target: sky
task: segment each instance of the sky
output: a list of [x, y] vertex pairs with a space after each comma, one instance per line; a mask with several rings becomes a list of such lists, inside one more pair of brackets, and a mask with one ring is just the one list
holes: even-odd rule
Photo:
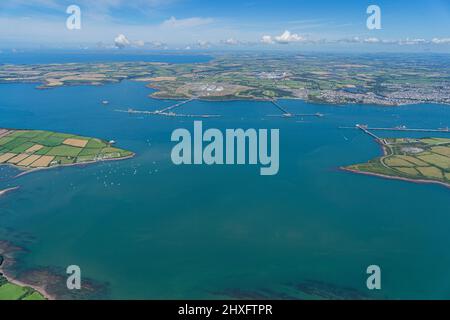
[[[329, 0], [306, 1], [302, 0], [221, 0], [32, 0], [0, 0], [0, 48], [99, 48], [115, 50], [144, 49], [176, 49], [183, 50], [233, 48], [247, 49], [252, 48], [295, 49], [303, 48], [316, 49], [357, 48], [364, 50], [409, 50], [450, 52], [450, 0], [376, 0], [372, 1], [358, 0], [333, 1]], [[375, 4], [380, 10], [380, 28], [368, 29], [367, 22], [373, 12], [367, 14], [367, 8]], [[75, 4], [81, 12], [71, 10], [67, 14], [67, 9]], [[67, 27], [68, 18], [72, 27]]]

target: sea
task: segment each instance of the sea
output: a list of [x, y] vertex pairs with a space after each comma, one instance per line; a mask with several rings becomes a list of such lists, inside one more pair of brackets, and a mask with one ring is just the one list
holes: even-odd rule
[[[280, 104], [292, 113], [305, 114], [320, 112], [325, 117], [270, 117], [281, 112], [270, 102], [244, 101], [217, 102], [193, 101], [175, 111], [187, 114], [220, 114], [219, 118], [202, 119], [204, 128], [233, 129], [280, 129], [280, 170], [276, 176], [260, 176], [258, 166], [247, 165], [221, 166], [194, 165], [176, 166], [171, 162], [171, 133], [178, 128], [193, 129], [193, 119], [121, 113], [115, 109], [156, 110], [175, 102], [148, 97], [154, 91], [140, 82], [124, 81], [116, 85], [63, 87], [47, 90], [36, 90], [37, 84], [0, 84], [0, 127], [7, 128], [50, 130], [117, 141], [117, 146], [137, 153], [132, 159], [40, 171], [14, 178], [20, 171], [6, 166], [0, 166], [0, 189], [20, 187], [0, 198], [0, 239], [9, 241], [23, 250], [17, 252], [13, 271], [19, 277], [30, 279], [43, 269], [63, 296], [67, 266], [74, 265], [81, 267], [83, 284], [89, 284], [88, 297], [102, 299], [217, 299], [221, 298], [328, 299], [449, 299], [450, 293], [450, 189], [439, 185], [414, 183], [344, 172], [339, 167], [367, 161], [381, 155], [380, 147], [372, 138], [358, 130], [339, 128], [359, 124], [387, 127], [402, 125], [420, 128], [437, 128], [450, 126], [450, 106], [428, 104], [394, 107], [363, 105], [341, 106], [309, 103], [299, 100], [280, 100]], [[145, 55], [123, 56], [100, 54], [39, 54], [0, 55], [0, 63], [37, 63], [123, 61], [152, 61], [176, 63], [207, 62], [210, 57], [202, 55]], [[381, 273], [381, 290], [369, 290], [367, 268], [372, 265], [380, 266]], [[383, 132], [382, 137], [424, 137], [430, 134]]]

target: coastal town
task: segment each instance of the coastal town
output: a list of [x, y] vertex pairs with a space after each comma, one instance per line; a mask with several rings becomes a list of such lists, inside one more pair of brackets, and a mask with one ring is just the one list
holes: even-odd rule
[[396, 55], [377, 55], [375, 60], [371, 55], [309, 54], [286, 53], [280, 54], [262, 54], [252, 53], [239, 55], [212, 53], [210, 62], [178, 64], [153, 62], [128, 62], [72, 63], [28, 65], [6, 64], [0, 65], [0, 83], [38, 83], [37, 89], [49, 89], [64, 86], [91, 85], [100, 85], [128, 80], [143, 82], [156, 91], [150, 95], [154, 98], [167, 99], [240, 100], [302, 99], [309, 102], [333, 104], [361, 104], [391, 106], [426, 103], [441, 104], [450, 104], [450, 72], [447, 67], [450, 61], [447, 56], [431, 55], [425, 60], [413, 55], [402, 54]]

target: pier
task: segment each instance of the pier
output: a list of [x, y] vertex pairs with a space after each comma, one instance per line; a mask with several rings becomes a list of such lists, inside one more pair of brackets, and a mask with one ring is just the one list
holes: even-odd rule
[[165, 114], [172, 110], [188, 103], [196, 99], [195, 97], [190, 99], [189, 99], [185, 101], [180, 102], [165, 108], [160, 110], [157, 110], [153, 113], [160, 114]]
[[154, 111], [137, 110], [131, 109], [126, 110], [116, 109], [115, 112], [118, 112], [131, 114], [152, 115], [158, 115], [170, 117], [178, 117], [199, 118], [214, 118], [221, 117], [221, 115], [217, 115], [211, 114], [213, 115], [202, 114], [198, 115], [188, 114], [180, 114], [172, 112], [161, 112], [160, 110]]
[[374, 127], [372, 128], [366, 125], [357, 124], [355, 127], [338, 127], [341, 129], [357, 129], [362, 131], [373, 138], [379, 143], [386, 146], [390, 144], [384, 139], [379, 137], [371, 131], [387, 131], [408, 132], [419, 132], [450, 133], [449, 128], [432, 129], [426, 128], [408, 128], [404, 126], [396, 127], [392, 128]]
[[[201, 114], [197, 115], [191, 114], [181, 114], [173, 112], [173, 110], [197, 99], [199, 97], [194, 97], [187, 100], [179, 102], [164, 108], [152, 111], [140, 110], [135, 110], [131, 108], [126, 110], [122, 109], [117, 109], [113, 111], [118, 112], [131, 114], [150, 115], [157, 115], [171, 117], [208, 118], [220, 117], [223, 115], [213, 114]], [[315, 113], [295, 114], [288, 111], [278, 103], [274, 98], [269, 101], [280, 110], [283, 114], [269, 115], [266, 116], [270, 117], [283, 117], [287, 118], [298, 117], [302, 118], [305, 117], [316, 117], [320, 118], [325, 116], [321, 113]]]
[[320, 113], [308, 114], [292, 114], [288, 113], [290, 114], [274, 115], [266, 115], [269, 117], [320, 117], [324, 117], [324, 115]]
[[115, 112], [119, 112], [131, 114], [152, 115], [157, 115], [171, 117], [178, 117], [199, 118], [212, 118], [221, 117], [221, 115], [217, 115], [213, 114], [212, 115], [204, 114], [197, 115], [191, 114], [181, 114], [173, 112], [172, 110], [188, 103], [192, 101], [197, 99], [197, 97], [193, 97], [193, 98], [180, 102], [159, 110], [151, 111], [139, 110], [135, 110], [130, 108], [126, 110], [118, 109], [114, 110]]
[[274, 117], [288, 117], [286, 118], [293, 117], [323, 117], [324, 115], [320, 113], [306, 114], [294, 114], [288, 111], [283, 107], [274, 99], [270, 100], [272, 104], [276, 106], [279, 110], [283, 112], [283, 114], [279, 115], [269, 115], [267, 116]]
[[372, 137], [377, 141], [381, 143], [385, 144], [383, 139], [382, 139], [373, 133], [369, 131], [367, 126], [361, 125], [357, 124], [359, 125], [356, 125], [356, 128], [361, 130], [365, 133]]
[[435, 132], [442, 133], [450, 133], [450, 132], [449, 128], [437, 129], [430, 129], [424, 128], [426, 129], [408, 128], [404, 127], [388, 128], [380, 128], [374, 127], [376, 128], [369, 128], [370, 130], [375, 131], [394, 131], [413, 132], [432, 132], [437, 133]]
[[369, 127], [366, 125], [359, 125], [359, 124], [354, 127], [338, 127], [341, 129], [363, 129], [373, 131], [390, 131], [411, 132], [419, 132], [440, 133], [450, 133], [450, 129], [448, 127], [446, 128], [433, 129], [425, 128], [408, 128], [404, 126], [396, 127], [392, 128], [374, 127]]
[[292, 114], [282, 107], [276, 100], [272, 99], [271, 102], [274, 105], [280, 110], [283, 112], [283, 115], [288, 116], [292, 116]]

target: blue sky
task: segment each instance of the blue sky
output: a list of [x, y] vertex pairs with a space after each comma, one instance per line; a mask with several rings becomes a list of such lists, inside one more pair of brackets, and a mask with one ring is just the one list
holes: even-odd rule
[[[422, 0], [416, 1], [394, 0], [379, 0], [375, 1], [355, 0], [338, 1], [324, 0], [307, 1], [301, 0], [231, 0], [225, 1], [181, 0], [11, 0], [0, 0], [0, 38], [2, 47], [31, 47], [35, 46], [52, 47], [102, 46], [106, 48], [149, 47], [186, 49], [228, 47], [240, 48], [253, 47], [290, 48], [308, 47], [313, 48], [349, 47], [368, 48], [392, 48], [399, 47], [417, 50], [431, 49], [448, 51], [450, 47], [450, 0]], [[381, 8], [382, 30], [370, 30], [366, 27], [367, 7], [374, 4]], [[81, 10], [81, 30], [70, 30], [66, 29], [67, 9], [68, 5], [78, 5]]]

